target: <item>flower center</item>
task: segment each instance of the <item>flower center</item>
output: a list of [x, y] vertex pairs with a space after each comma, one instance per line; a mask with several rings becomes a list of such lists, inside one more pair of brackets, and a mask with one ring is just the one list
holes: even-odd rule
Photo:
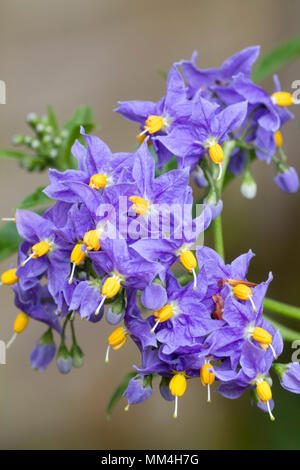
[[103, 174], [94, 174], [90, 179], [89, 186], [93, 188], [94, 189], [98, 190], [105, 187], [107, 184], [107, 176]]
[[146, 214], [148, 210], [148, 206], [149, 207], [147, 202], [144, 198], [137, 196], [130, 196], [129, 199], [133, 204], [132, 208], [138, 215], [142, 215], [142, 216]]
[[274, 104], [279, 106], [282, 107], [290, 106], [294, 102], [293, 97], [290, 92], [281, 91], [280, 92], [276, 92], [271, 95], [271, 99], [273, 103]]

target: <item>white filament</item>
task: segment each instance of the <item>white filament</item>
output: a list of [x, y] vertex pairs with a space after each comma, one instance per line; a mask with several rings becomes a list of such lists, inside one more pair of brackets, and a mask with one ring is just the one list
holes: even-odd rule
[[208, 392], [207, 401], [209, 403], [211, 403], [211, 397], [210, 384], [208, 384], [207, 387]]
[[255, 313], [257, 310], [257, 309], [251, 296], [249, 295], [248, 297], [251, 303], [252, 307]]
[[221, 179], [222, 175], [223, 169], [222, 163], [217, 164], [219, 165], [219, 173], [217, 179], [217, 181]]
[[278, 358], [277, 354], [276, 353], [272, 344], [269, 345], [269, 346], [271, 349], [273, 353], [274, 359], [277, 360]]
[[105, 358], [105, 363], [108, 363], [109, 361], [109, 357], [110, 345], [108, 345]]
[[23, 267], [34, 257], [35, 253], [32, 253], [26, 260], [21, 263], [21, 267]]
[[105, 301], [106, 297], [107, 296], [103, 296], [103, 297], [100, 303], [95, 312], [95, 315], [98, 315]]
[[194, 282], [193, 289], [196, 290], [197, 286], [197, 278], [196, 274], [195, 269], [192, 269], [193, 276], [194, 278]]
[[270, 407], [269, 401], [267, 401], [267, 407], [268, 411], [271, 421], [275, 421], [275, 418], [272, 413]]
[[161, 320], [159, 319], [158, 319], [154, 326], [150, 331], [150, 333], [154, 333], [156, 328], [157, 328], [157, 327]]
[[72, 268], [71, 274], [68, 282], [70, 284], [72, 284], [73, 279], [75, 271], [76, 265], [77, 264], [73, 263]]
[[9, 349], [17, 337], [17, 333], [14, 333], [9, 341], [6, 346], [6, 349]]
[[173, 417], [176, 418], [178, 417], [178, 396], [175, 396], [175, 407]]

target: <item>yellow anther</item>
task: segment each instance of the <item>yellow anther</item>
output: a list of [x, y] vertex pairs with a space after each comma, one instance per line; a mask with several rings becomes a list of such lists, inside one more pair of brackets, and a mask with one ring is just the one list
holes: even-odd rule
[[45, 241], [42, 241], [32, 246], [32, 252], [30, 256], [24, 261], [21, 264], [22, 267], [26, 264], [32, 259], [34, 259], [39, 258], [48, 253], [51, 247], [49, 243]]
[[200, 377], [202, 385], [211, 385], [214, 383], [215, 379], [214, 369], [212, 365], [208, 363], [205, 363], [202, 368], [200, 372]]
[[86, 256], [86, 252], [82, 251], [82, 249], [83, 245], [79, 243], [74, 246], [74, 247], [71, 254], [70, 260], [72, 264], [78, 266], [84, 261]]
[[38, 258], [46, 254], [47, 254], [50, 249], [50, 247], [49, 243], [45, 241], [42, 241], [32, 246], [33, 258]]
[[169, 383], [169, 388], [173, 396], [175, 396], [175, 408], [173, 416], [175, 418], [177, 418], [178, 414], [178, 397], [180, 397], [184, 394], [186, 390], [187, 384], [186, 378], [184, 374], [179, 372], [175, 374], [172, 378]]
[[272, 338], [271, 334], [264, 329], [259, 327], [255, 327], [253, 331], [253, 339], [257, 341], [262, 344], [266, 345], [270, 345], [272, 342]]
[[18, 276], [16, 274], [17, 269], [15, 268], [8, 270], [1, 275], [1, 283], [9, 286], [14, 284], [18, 282], [19, 280]]
[[272, 94], [271, 98], [273, 103], [281, 107], [289, 106], [294, 103], [293, 97], [290, 92], [279, 91], [281, 92], [276, 92]]
[[272, 392], [270, 387], [268, 383], [264, 380], [257, 384], [256, 389], [258, 395], [261, 401], [264, 403], [272, 399]]
[[253, 295], [251, 290], [250, 287], [244, 284], [238, 284], [233, 288], [233, 292], [236, 297], [241, 300], [250, 300], [251, 303], [254, 311], [258, 311], [257, 310], [252, 298]]
[[275, 418], [272, 413], [270, 408], [270, 404], [269, 402], [272, 398], [272, 393], [270, 385], [264, 380], [257, 382], [256, 389], [256, 391], [258, 396], [262, 402], [267, 404], [267, 408], [270, 416], [270, 419], [274, 422]]
[[127, 336], [128, 332], [125, 327], [117, 327], [110, 335], [108, 338], [108, 343], [109, 343], [106, 354], [105, 362], [109, 362], [109, 352], [111, 346], [114, 350], [119, 350], [125, 344], [127, 340]]
[[126, 343], [127, 339], [127, 332], [125, 328], [123, 327], [117, 327], [110, 335], [108, 338], [108, 342], [111, 347], [115, 350], [119, 349]]
[[278, 148], [282, 147], [283, 141], [282, 133], [279, 130], [274, 133], [274, 135], [275, 143], [277, 148]]
[[87, 246], [87, 250], [90, 251], [91, 250], [98, 251], [100, 248], [99, 238], [100, 234], [98, 230], [91, 230], [86, 233], [83, 240], [84, 244]]
[[29, 321], [29, 316], [26, 314], [22, 312], [20, 312], [17, 316], [14, 323], [14, 332], [18, 334], [19, 334], [24, 331], [24, 330], [27, 326]]
[[171, 305], [168, 304], [166, 305], [160, 309], [154, 312], [154, 316], [155, 316], [161, 321], [159, 322], [163, 322], [167, 320], [173, 316], [173, 309]]
[[17, 316], [14, 323], [14, 333], [13, 335], [9, 341], [6, 346], [7, 350], [9, 348], [16, 338], [18, 334], [22, 333], [27, 326], [29, 321], [29, 316], [26, 314], [22, 312], [20, 312]]
[[180, 260], [183, 266], [190, 272], [197, 267], [197, 262], [196, 258], [193, 253], [189, 250], [185, 250], [180, 256]]
[[153, 134], [161, 130], [164, 126], [164, 121], [162, 117], [161, 116], [151, 115], [150, 115], [145, 122], [145, 126], [144, 127], [145, 131], [149, 132], [149, 134]]
[[160, 309], [154, 312], [154, 316], [157, 317], [155, 321], [156, 322], [154, 326], [151, 330], [151, 333], [155, 333], [154, 332], [159, 323], [166, 321], [172, 317], [173, 315], [173, 309], [171, 305], [168, 304], [166, 305]]
[[272, 344], [272, 335], [264, 329], [260, 327], [254, 327], [252, 335], [253, 335], [253, 339], [259, 342], [261, 347], [265, 350], [266, 350], [270, 347], [273, 353], [275, 359], [277, 359], [277, 355], [274, 348]]
[[106, 279], [102, 287], [102, 292], [101, 292], [103, 297], [108, 298], [114, 297], [119, 291], [121, 287], [120, 281], [118, 277], [112, 276]]
[[141, 133], [137, 135], [136, 138], [139, 145], [141, 145], [144, 141], [146, 137], [146, 133]]
[[169, 384], [169, 388], [173, 396], [181, 397], [185, 392], [186, 391], [187, 383], [185, 375], [181, 373], [176, 373], [171, 379]]
[[216, 143], [216, 144], [213, 145], [209, 147], [209, 154], [211, 158], [215, 164], [219, 164], [223, 162], [224, 157], [224, 153], [222, 148], [221, 145]]
[[74, 247], [71, 254], [70, 260], [72, 264], [72, 268], [71, 273], [69, 280], [69, 284], [72, 284], [76, 266], [78, 266], [84, 261], [86, 256], [86, 252], [84, 251], [83, 250], [83, 246], [80, 242], [74, 246]]
[[133, 206], [132, 206], [136, 213], [140, 215], [145, 215], [148, 209], [148, 204], [146, 200], [141, 197], [137, 196], [130, 196], [129, 199], [133, 204]]
[[214, 384], [215, 378], [214, 369], [212, 365], [208, 363], [205, 363], [200, 371], [200, 376], [201, 382], [203, 386], [207, 386], [207, 394], [208, 392], [207, 398], [207, 402], [210, 403], [211, 401], [211, 396], [210, 385]]
[[98, 190], [105, 187], [107, 184], [107, 178], [105, 175], [101, 174], [94, 174], [90, 179], [89, 186], [93, 188], [94, 189]]
[[251, 288], [243, 284], [237, 284], [233, 289], [234, 294], [238, 299], [243, 300], [248, 300], [250, 296], [251, 297], [252, 297], [252, 293]]

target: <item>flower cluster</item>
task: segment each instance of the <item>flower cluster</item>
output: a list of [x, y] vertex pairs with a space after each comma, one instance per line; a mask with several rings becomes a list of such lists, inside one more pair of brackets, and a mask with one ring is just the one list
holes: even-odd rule
[[[250, 197], [252, 193], [250, 163], [256, 157], [276, 164], [278, 171], [275, 182], [286, 191], [293, 192], [298, 189], [298, 178], [294, 169], [287, 166], [282, 148], [281, 126], [292, 117], [285, 107], [293, 103], [291, 95], [281, 91], [276, 78], [276, 91], [270, 96], [250, 80], [251, 67], [258, 54], [258, 47], [245, 49], [225, 62], [220, 69], [198, 70], [195, 64], [196, 55], [188, 62], [174, 63], [168, 77], [166, 95], [157, 103], [136, 101], [120, 103], [117, 111], [125, 117], [140, 124], [137, 150], [133, 153], [112, 153], [104, 142], [80, 129], [85, 145], [77, 141], [71, 149], [79, 167], [61, 172], [55, 169], [49, 171], [50, 183], [44, 193], [56, 203], [42, 215], [26, 210], [17, 210], [15, 219], [18, 232], [23, 240], [19, 249], [17, 265], [1, 275], [1, 282], [14, 288], [16, 306], [20, 311], [14, 325], [14, 334], [7, 346], [25, 329], [31, 317], [47, 325], [47, 330], [35, 345], [30, 358], [33, 368], [44, 370], [56, 354], [53, 330], [61, 337], [56, 361], [60, 372], [65, 373], [83, 364], [83, 353], [77, 343], [74, 329], [76, 317], [92, 322], [100, 322], [106, 310], [106, 321], [115, 327], [108, 339], [105, 361], [109, 361], [110, 351], [124, 347], [129, 337], [136, 343], [142, 362], [126, 385], [124, 393], [129, 405], [142, 402], [152, 394], [152, 379], [160, 376], [160, 393], [167, 401], [175, 400], [174, 416], [177, 416], [178, 400], [185, 392], [188, 380], [195, 379], [207, 388], [209, 402], [213, 383], [218, 382], [217, 392], [228, 398], [237, 398], [247, 389], [251, 390], [254, 402], [273, 418], [270, 368], [283, 350], [283, 342], [279, 330], [263, 318], [263, 303], [272, 275], [260, 283], [247, 281], [248, 266], [253, 254], [251, 250], [227, 265], [214, 250], [199, 244], [200, 237], [222, 210], [220, 187], [227, 170], [235, 174], [244, 171], [243, 193]], [[300, 394], [300, 366], [296, 364], [285, 366], [278, 364], [273, 369], [279, 373], [283, 387]], [[197, 211], [189, 183], [191, 174], [199, 185], [207, 189], [201, 210]], [[67, 325], [71, 327], [73, 344], [70, 351], [65, 342]]]

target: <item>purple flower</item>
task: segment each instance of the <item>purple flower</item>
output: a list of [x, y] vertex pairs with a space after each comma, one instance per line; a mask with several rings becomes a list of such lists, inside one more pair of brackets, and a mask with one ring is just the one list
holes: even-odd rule
[[128, 386], [123, 395], [123, 397], [127, 397], [128, 404], [137, 404], [142, 402], [152, 395], [152, 380], [151, 376], [146, 376], [138, 374], [130, 380]]
[[289, 391], [293, 393], [300, 394], [300, 364], [296, 362], [292, 363], [286, 364], [274, 364], [274, 368], [280, 377], [280, 382], [282, 387]]
[[80, 196], [73, 189], [77, 188], [78, 183], [84, 184], [94, 190], [95, 195], [100, 197], [105, 194], [106, 190], [114, 185], [118, 184], [120, 180], [124, 183], [130, 180], [130, 175], [132, 167], [132, 157], [130, 153], [121, 153], [113, 154], [105, 143], [99, 137], [87, 135], [82, 127], [81, 132], [87, 144], [87, 149], [77, 140], [73, 146], [72, 152], [78, 161], [78, 170], [68, 170], [62, 173], [56, 170], [50, 170], [49, 174], [50, 184], [44, 191], [50, 198], [70, 203], [81, 202]]
[[30, 356], [30, 360], [32, 368], [40, 371], [44, 371], [55, 356], [56, 348], [53, 338], [52, 330], [50, 328], [39, 340], [35, 345], [32, 351]]
[[298, 191], [299, 187], [299, 178], [297, 173], [294, 167], [286, 167], [280, 171], [279, 171], [274, 179], [275, 182], [284, 192], [289, 193], [294, 193]]
[[[207, 150], [216, 145], [230, 139], [229, 134], [240, 127], [244, 121], [247, 113], [247, 101], [243, 101], [235, 104], [230, 105], [223, 109], [216, 103], [203, 98], [199, 92], [193, 101], [193, 108], [190, 122], [174, 127], [173, 131], [165, 136], [157, 137], [158, 140], [180, 159], [183, 159], [182, 166], [187, 166], [192, 169]], [[190, 160], [185, 161], [186, 157]], [[194, 159], [190, 158], [194, 155]]]
[[201, 70], [196, 67], [197, 53], [195, 50], [190, 61], [182, 61], [181, 63], [183, 74], [187, 81], [189, 97], [194, 96], [198, 90], [200, 90], [205, 93], [213, 84], [221, 83], [225, 85], [230, 82], [234, 75], [241, 73], [247, 77], [250, 77], [252, 66], [259, 54], [261, 48], [255, 46], [244, 49], [226, 60], [219, 69], [217, 68]]
[[174, 64], [169, 73], [167, 83], [166, 95], [157, 103], [146, 101], [136, 101], [120, 102], [116, 111], [129, 120], [137, 122], [140, 124], [142, 132], [140, 135], [141, 137], [146, 134], [150, 136], [154, 148], [158, 155], [158, 162], [160, 168], [173, 156], [157, 138], [158, 135], [164, 135], [169, 134], [178, 124], [187, 121], [191, 114], [191, 103], [187, 98], [185, 84], [183, 79], [178, 70], [178, 65]]

